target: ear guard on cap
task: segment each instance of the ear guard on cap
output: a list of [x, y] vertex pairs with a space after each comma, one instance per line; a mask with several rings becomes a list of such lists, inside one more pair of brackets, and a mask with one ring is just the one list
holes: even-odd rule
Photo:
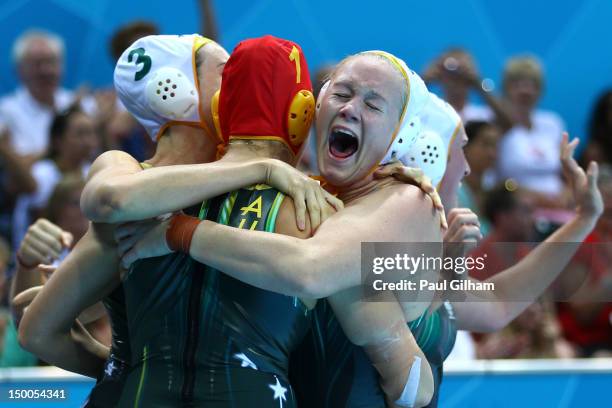
[[294, 146], [298, 146], [302, 144], [307, 136], [314, 117], [315, 109], [315, 100], [313, 94], [307, 90], [300, 90], [294, 97], [290, 105], [287, 120], [287, 126], [290, 142]]
[[178, 69], [170, 67], [162, 67], [153, 73], [146, 86], [145, 91], [146, 99], [153, 111], [163, 117], [174, 120], [179, 120], [188, 118], [193, 115], [198, 108], [198, 93], [193, 83]]
[[424, 130], [418, 136], [415, 142], [406, 155], [401, 158], [402, 163], [407, 166], [420, 168], [432, 181], [433, 186], [437, 185], [442, 178], [446, 169], [447, 159], [447, 148], [443, 140], [439, 134], [431, 130]]
[[404, 156], [417, 140], [418, 136], [422, 129], [420, 117], [414, 115], [410, 120], [406, 121], [402, 125], [388, 151], [382, 163], [387, 163], [393, 160], [398, 160]]

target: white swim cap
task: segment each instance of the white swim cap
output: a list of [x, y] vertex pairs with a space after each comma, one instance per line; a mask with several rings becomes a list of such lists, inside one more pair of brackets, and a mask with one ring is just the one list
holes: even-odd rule
[[421, 125], [419, 115], [422, 109], [427, 105], [429, 97], [429, 93], [425, 84], [422, 80], [415, 72], [408, 68], [407, 64], [401, 59], [387, 52], [383, 51], [374, 50], [360, 53], [360, 54], [373, 54], [381, 56], [387, 59], [400, 73], [406, 82], [408, 93], [405, 104], [402, 111], [398, 125], [394, 133], [386, 154], [379, 164], [386, 164], [405, 155], [416, 141], [417, 137], [420, 132]]
[[202, 46], [212, 41], [196, 34], [190, 35], [153, 35], [139, 39], [126, 49], [117, 62], [114, 74], [114, 83], [118, 96], [127, 109], [144, 127], [152, 139], [156, 141], [168, 125], [175, 124], [195, 126], [210, 131], [204, 119], [201, 107], [198, 76], [196, 69], [196, 51]]
[[421, 130], [415, 142], [406, 154], [400, 158], [403, 164], [409, 167], [416, 167], [422, 169], [425, 174], [432, 180], [432, 183], [435, 187], [440, 182], [445, 172], [451, 143], [461, 124], [461, 120], [459, 116], [452, 106], [431, 92], [429, 102], [420, 113]]

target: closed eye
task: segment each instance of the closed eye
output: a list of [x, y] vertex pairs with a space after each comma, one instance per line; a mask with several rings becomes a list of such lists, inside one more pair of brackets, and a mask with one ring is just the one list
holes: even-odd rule
[[380, 112], [382, 112], [382, 110], [375, 105], [372, 104], [368, 102], [366, 102], [366, 104], [370, 109]]
[[347, 99], [351, 96], [350, 95], [341, 93], [333, 93], [333, 95], [339, 98], [343, 99]]

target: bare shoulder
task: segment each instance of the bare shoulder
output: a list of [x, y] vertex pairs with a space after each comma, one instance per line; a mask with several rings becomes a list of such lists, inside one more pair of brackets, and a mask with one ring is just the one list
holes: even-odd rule
[[434, 208], [431, 198], [416, 186], [405, 184], [393, 184], [376, 191], [356, 203], [346, 207], [344, 211], [348, 211], [352, 213], [354, 220], [371, 228], [375, 225], [388, 231], [391, 235], [400, 237], [407, 242], [417, 239], [433, 242], [441, 239], [440, 220], [440, 215]]
[[431, 214], [435, 214], [432, 200], [419, 188], [413, 185], [402, 183], [398, 183], [386, 186], [370, 194], [366, 197], [359, 201], [357, 205], [362, 205], [369, 208], [374, 208], [385, 211], [407, 211], [415, 216]]
[[288, 196], [285, 196], [278, 212], [275, 227], [275, 233], [291, 236], [302, 239], [306, 239], [312, 236], [313, 233], [308, 216], [306, 218], [306, 223], [305, 228], [302, 232], [297, 226], [294, 203], [292, 198]]
[[88, 176], [88, 180], [102, 172], [111, 171], [133, 172], [141, 169], [140, 164], [134, 157], [125, 152], [116, 150], [112, 150], [103, 153], [96, 158], [91, 167]]

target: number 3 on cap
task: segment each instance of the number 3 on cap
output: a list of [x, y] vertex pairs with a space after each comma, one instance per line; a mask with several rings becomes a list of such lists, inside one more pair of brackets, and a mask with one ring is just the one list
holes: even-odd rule
[[137, 58], [135, 62], [136, 65], [143, 64], [142, 68], [136, 72], [134, 77], [135, 81], [138, 81], [145, 77], [149, 72], [151, 68], [151, 64], [152, 62], [150, 57], [145, 54], [145, 48], [138, 48], [131, 51], [128, 55], [128, 62], [131, 63], [134, 55], [137, 55]]
[[295, 62], [296, 70], [296, 83], [300, 83], [301, 81], [301, 71], [300, 58], [299, 51], [296, 46], [293, 46], [293, 47], [289, 56], [289, 60]]

